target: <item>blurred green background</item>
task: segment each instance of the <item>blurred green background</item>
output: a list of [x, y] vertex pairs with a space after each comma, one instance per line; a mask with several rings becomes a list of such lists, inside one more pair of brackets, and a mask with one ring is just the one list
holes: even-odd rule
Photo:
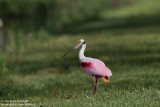
[[[6, 103], [5, 100], [18, 100], [27, 99], [31, 103], [44, 106], [73, 106], [77, 105], [82, 106], [99, 106], [122, 107], [151, 106], [151, 107], [160, 106], [160, 34], [160, 1], [156, 0], [0, 0], [0, 100], [0, 104]], [[113, 74], [110, 83], [105, 83], [99, 79], [97, 94], [96, 97], [92, 95], [91, 79], [82, 71], [78, 56], [78, 49], [69, 54], [64, 58], [62, 58], [63, 54], [70, 48], [74, 46], [79, 39], [84, 39], [87, 44], [85, 55], [91, 57], [101, 59], [111, 70]]]

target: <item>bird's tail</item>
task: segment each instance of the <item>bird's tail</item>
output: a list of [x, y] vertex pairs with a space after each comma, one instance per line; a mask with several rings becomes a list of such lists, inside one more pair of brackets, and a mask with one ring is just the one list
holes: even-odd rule
[[109, 78], [107, 76], [105, 77], [101, 77], [101, 79], [105, 82], [110, 82]]

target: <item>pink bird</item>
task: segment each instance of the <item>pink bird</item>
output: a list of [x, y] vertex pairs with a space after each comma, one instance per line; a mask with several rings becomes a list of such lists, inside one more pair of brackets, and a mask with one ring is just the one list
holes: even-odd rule
[[[79, 52], [79, 59], [82, 67], [85, 73], [87, 73], [90, 78], [91, 78], [93, 90], [93, 94], [95, 95], [97, 87], [98, 78], [100, 78], [105, 82], [110, 82], [109, 77], [112, 76], [112, 73], [110, 69], [106, 67], [104, 63], [101, 60], [88, 57], [86, 57], [85, 58], [84, 53], [86, 46], [86, 42], [82, 39], [80, 39], [77, 44], [66, 53], [65, 53], [63, 57], [66, 55], [74, 49], [76, 49], [81, 46], [82, 47]], [[96, 84], [94, 87], [93, 76], [95, 76], [96, 80]]]

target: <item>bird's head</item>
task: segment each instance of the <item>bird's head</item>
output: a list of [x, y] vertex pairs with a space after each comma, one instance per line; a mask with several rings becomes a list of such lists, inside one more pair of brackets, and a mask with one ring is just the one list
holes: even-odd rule
[[63, 56], [63, 57], [73, 50], [74, 49], [76, 49], [81, 46], [86, 45], [86, 42], [82, 39], [78, 40], [78, 43], [72, 48], [66, 52]]
[[78, 45], [77, 49], [79, 46], [82, 46], [86, 44], [86, 42], [82, 39], [80, 39], [77, 44], [78, 44]]

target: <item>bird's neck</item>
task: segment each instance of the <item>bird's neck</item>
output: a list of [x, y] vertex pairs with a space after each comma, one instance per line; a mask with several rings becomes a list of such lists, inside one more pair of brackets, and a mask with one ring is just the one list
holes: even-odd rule
[[80, 62], [85, 56], [84, 55], [85, 47], [86, 49], [86, 44], [83, 44], [82, 47], [79, 52], [79, 56]]

